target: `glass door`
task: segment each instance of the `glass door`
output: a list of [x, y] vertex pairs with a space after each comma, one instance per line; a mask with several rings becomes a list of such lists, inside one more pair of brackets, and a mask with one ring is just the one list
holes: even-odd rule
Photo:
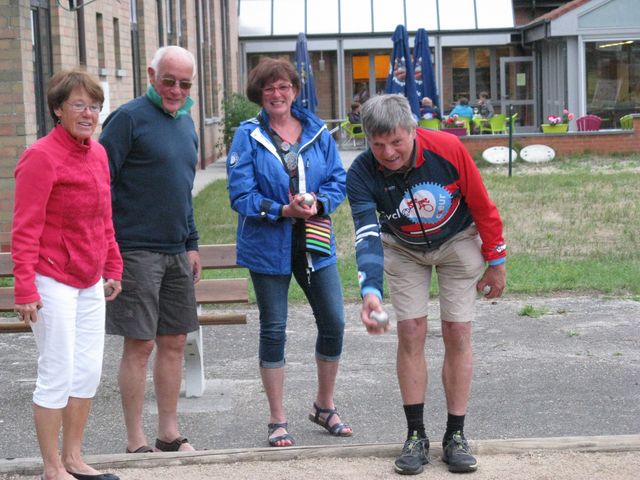
[[529, 132], [538, 130], [536, 110], [536, 94], [534, 57], [529, 56], [525, 57], [500, 57], [500, 94], [503, 114], [509, 115], [510, 108], [516, 116], [514, 126], [516, 131]]

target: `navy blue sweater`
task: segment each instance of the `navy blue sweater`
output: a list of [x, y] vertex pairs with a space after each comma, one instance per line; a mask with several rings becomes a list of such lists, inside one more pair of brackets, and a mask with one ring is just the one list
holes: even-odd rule
[[198, 142], [193, 121], [188, 114], [175, 118], [159, 109], [144, 95], [123, 105], [108, 116], [104, 123], [100, 140], [108, 153], [111, 178], [113, 220], [118, 244], [121, 250], [143, 250], [171, 254], [197, 249], [198, 235], [193, 217], [192, 190], [198, 154]]

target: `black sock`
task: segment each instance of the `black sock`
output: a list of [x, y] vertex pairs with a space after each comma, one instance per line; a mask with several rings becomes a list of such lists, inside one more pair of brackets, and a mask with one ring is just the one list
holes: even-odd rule
[[463, 434], [465, 415], [457, 416], [449, 413], [448, 416], [446, 430], [444, 437], [443, 442], [444, 443], [454, 435], [454, 433], [459, 432]]
[[426, 438], [426, 435], [423, 417], [424, 403], [420, 404], [406, 405], [403, 406], [407, 422], [408, 428], [408, 433], [407, 438], [411, 437], [415, 431], [419, 438]]

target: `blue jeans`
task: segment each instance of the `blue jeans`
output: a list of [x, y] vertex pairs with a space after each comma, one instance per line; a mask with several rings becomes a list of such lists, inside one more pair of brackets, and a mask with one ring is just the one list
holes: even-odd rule
[[[315, 358], [326, 361], [339, 361], [341, 355], [345, 322], [344, 317], [342, 289], [336, 263], [313, 272], [307, 277], [305, 256], [295, 256], [293, 263], [293, 275], [305, 294], [313, 311], [318, 332], [316, 340]], [[285, 363], [286, 326], [288, 313], [288, 293], [291, 275], [274, 275], [262, 274], [250, 271], [260, 314], [260, 337], [259, 352], [260, 368], [282, 368]]]

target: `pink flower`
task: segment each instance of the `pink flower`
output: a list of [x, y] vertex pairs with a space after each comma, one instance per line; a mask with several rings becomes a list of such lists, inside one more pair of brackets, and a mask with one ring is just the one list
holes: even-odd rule
[[570, 112], [566, 108], [562, 110], [562, 116], [550, 115], [547, 118], [548, 123], [552, 125], [565, 124], [574, 119], [574, 114]]

